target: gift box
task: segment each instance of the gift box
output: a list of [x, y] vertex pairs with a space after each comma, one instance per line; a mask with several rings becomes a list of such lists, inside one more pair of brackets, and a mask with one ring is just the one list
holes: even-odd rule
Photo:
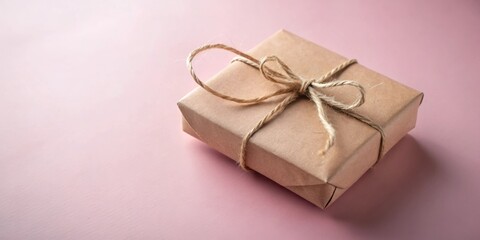
[[[199, 81], [200, 86], [189, 93], [178, 102], [178, 106], [183, 116], [183, 130], [236, 161], [242, 161], [249, 170], [260, 173], [321, 208], [328, 207], [365, 173], [375, 165], [381, 157], [415, 126], [418, 108], [423, 98], [423, 93], [399, 83], [358, 63], [350, 62], [347, 58], [286, 31], [282, 30], [265, 40], [247, 53], [247, 59], [233, 61], [216, 75], [204, 83]], [[264, 100], [240, 103], [212, 94], [211, 90], [233, 98], [246, 99], [256, 98], [282, 91], [287, 88], [286, 92]], [[264, 124], [254, 131], [261, 121], [291, 95], [296, 96]], [[232, 51], [237, 54], [237, 50], [221, 45], [209, 45]], [[249, 133], [250, 137], [242, 150], [242, 142]], [[328, 102], [345, 103], [346, 106], [334, 106]], [[338, 72], [325, 76], [335, 68]], [[272, 62], [262, 61], [259, 59], [276, 60]], [[308, 89], [318, 87], [313, 93]], [[192, 77], [198, 78], [192, 69]], [[316, 93], [316, 99], [308, 95]], [[192, 54], [189, 59], [189, 65], [193, 58]], [[347, 63], [341, 70], [337, 68]], [[290, 81], [294, 87], [288, 88]], [[358, 99], [359, 92], [364, 95]], [[327, 123], [323, 123], [322, 117], [326, 119]], [[334, 142], [331, 136], [334, 130]], [[278, 84], [284, 80], [285, 84]]]

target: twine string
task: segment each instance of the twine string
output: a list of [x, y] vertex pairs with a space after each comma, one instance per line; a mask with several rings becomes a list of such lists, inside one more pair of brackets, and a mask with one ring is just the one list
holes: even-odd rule
[[[354, 59], [348, 60], [318, 78], [305, 79], [293, 72], [287, 64], [275, 56], [268, 56], [259, 60], [247, 54], [236, 49], [223, 44], [211, 44], [198, 48], [191, 52], [187, 59], [187, 66], [194, 81], [201, 87], [210, 93], [223, 99], [237, 103], [244, 104], [257, 104], [276, 96], [285, 95], [280, 103], [278, 104], [253, 127], [242, 139], [238, 164], [243, 170], [248, 170], [246, 163], [247, 144], [252, 136], [257, 132], [266, 124], [274, 119], [284, 111], [288, 105], [295, 101], [299, 96], [304, 96], [310, 99], [314, 102], [320, 122], [326, 131], [328, 136], [327, 140], [319, 152], [323, 156], [334, 144], [336, 137], [336, 133], [324, 110], [324, 104], [339, 112], [354, 118], [368, 125], [376, 130], [380, 133], [381, 138], [378, 156], [376, 164], [383, 154], [385, 134], [382, 128], [368, 118], [352, 111], [353, 109], [362, 105], [365, 101], [365, 90], [358, 82], [350, 80], [337, 80], [332, 77], [354, 64], [358, 62]], [[231, 61], [233, 62], [238, 61], [258, 70], [262, 75], [264, 79], [282, 86], [279, 90], [258, 97], [246, 99], [224, 94], [213, 89], [199, 79], [194, 70], [192, 62], [195, 57], [200, 53], [211, 49], [222, 49], [233, 53], [238, 56]], [[350, 86], [357, 90], [357, 95], [353, 102], [349, 103], [345, 103], [335, 100], [335, 98], [322, 92], [321, 89], [332, 88], [342, 86]], [[275, 63], [283, 70], [281, 72], [276, 71], [266, 65], [270, 63]]]

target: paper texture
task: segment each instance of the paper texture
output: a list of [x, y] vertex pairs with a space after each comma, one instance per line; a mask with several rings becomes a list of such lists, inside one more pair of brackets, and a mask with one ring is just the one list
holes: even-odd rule
[[[376, 162], [380, 141], [380, 134], [373, 128], [355, 119], [325, 107], [326, 112], [336, 131], [337, 137], [334, 146], [323, 156], [317, 154], [327, 140], [327, 135], [318, 118], [314, 104], [306, 98], [301, 98], [289, 105], [282, 114], [262, 128], [251, 139], [247, 148], [247, 163], [248, 167], [296, 193], [321, 208], [327, 207], [366, 172]], [[244, 105], [230, 102], [212, 95], [198, 86], [177, 103], [184, 118], [183, 125], [184, 131], [206, 143], [215, 149], [233, 159], [238, 160], [242, 137], [280, 101], [282, 97], [255, 105]], [[353, 111], [369, 118], [384, 128], [386, 136], [385, 143], [385, 153], [409, 131], [415, 127], [417, 111], [423, 97], [422, 93], [392, 80], [359, 64], [354, 64], [338, 75], [337, 79], [353, 80], [359, 82], [366, 90], [366, 102]], [[308, 79], [321, 76], [348, 59], [286, 31], [279, 31], [247, 53], [259, 59], [269, 55], [279, 56], [296, 74]], [[240, 62], [236, 62], [229, 65], [206, 83], [210, 86], [223, 93], [242, 98], [248, 98], [272, 92], [280, 87], [263, 79], [258, 71]], [[355, 97], [355, 91], [348, 87], [324, 90], [335, 96], [335, 99], [347, 102]]]

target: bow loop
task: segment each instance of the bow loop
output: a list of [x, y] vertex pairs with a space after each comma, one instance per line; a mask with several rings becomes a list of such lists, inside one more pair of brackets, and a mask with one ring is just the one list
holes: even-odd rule
[[[292, 87], [296, 86], [295, 81], [299, 81], [299, 77], [295, 74], [292, 71], [282, 60], [275, 56], [268, 56], [261, 59], [258, 69], [265, 79], [269, 80], [275, 83], [279, 83], [288, 87]], [[270, 62], [276, 63], [283, 71], [286, 75], [279, 72], [273, 70], [266, 65]]]
[[210, 45], [205, 45], [191, 52], [187, 58], [186, 63], [192, 77], [197, 84], [204, 89], [210, 93], [216, 96], [226, 100], [242, 104], [254, 104], [262, 102], [276, 96], [282, 95], [290, 92], [290, 89], [280, 89], [272, 93], [262, 96], [248, 99], [235, 97], [225, 94], [213, 89], [209, 86], [202, 82], [196, 74], [194, 70], [192, 62], [195, 57], [202, 52], [212, 49], [220, 49], [228, 51], [235, 54], [244, 60], [241, 61], [253, 67], [259, 66], [260, 62], [255, 58], [232, 47], [222, 44], [208, 44]]
[[[357, 82], [349, 80], [333, 80], [335, 81], [324, 82], [326, 83], [320, 82], [313, 82], [310, 87], [314, 89], [316, 95], [329, 106], [333, 106], [340, 109], [346, 110], [350, 110], [360, 106], [365, 102], [365, 89]], [[349, 86], [353, 87], [358, 91], [357, 95], [355, 99], [352, 103], [345, 103], [337, 101], [333, 96], [328, 96], [320, 91], [319, 90], [323, 88], [330, 88], [339, 87], [341, 86]]]

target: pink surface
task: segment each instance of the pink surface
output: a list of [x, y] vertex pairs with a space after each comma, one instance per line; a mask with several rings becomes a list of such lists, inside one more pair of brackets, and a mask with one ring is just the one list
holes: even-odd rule
[[[113, 1], [100, 3], [96, 1], [1, 2], [0, 10], [0, 239], [341, 239], [480, 239], [479, 144], [480, 132], [479, 87], [480, 47], [480, 3], [476, 1], [382, 1], [354, 1], [347, 3], [336, 1], [313, 1], [301, 3], [278, 1], [262, 2], [250, 1], [213, 1], [202, 3], [195, 1]], [[323, 211], [259, 175], [242, 172], [235, 164], [182, 132], [176, 101], [195, 87], [185, 67], [184, 60], [189, 51], [205, 43], [222, 42], [247, 50], [282, 27], [347, 56], [357, 58], [363, 64], [424, 92], [426, 97], [421, 107], [416, 130], [398, 144], [376, 168], [365, 176], [327, 210]], [[210, 76], [224, 64], [211, 58], [212, 63], [199, 63], [202, 76]]]

